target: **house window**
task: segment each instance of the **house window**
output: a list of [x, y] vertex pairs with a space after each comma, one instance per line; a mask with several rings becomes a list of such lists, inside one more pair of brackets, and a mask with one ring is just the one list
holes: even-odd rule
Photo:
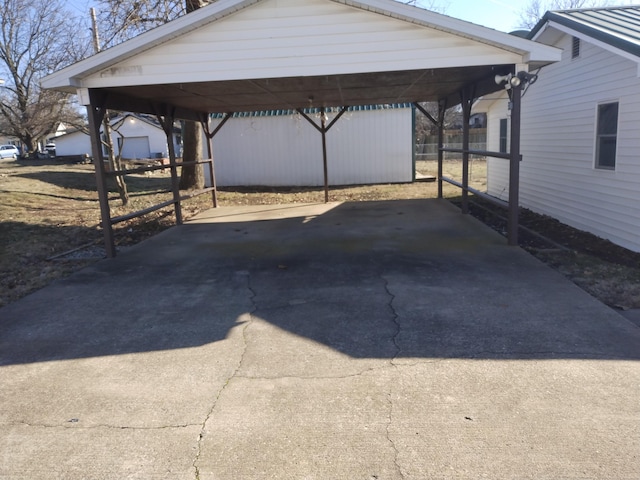
[[500, 119], [500, 123], [499, 146], [499, 153], [507, 153], [507, 143], [508, 127], [508, 123], [507, 119]]
[[596, 168], [613, 170], [615, 169], [617, 140], [618, 112], [618, 102], [598, 105], [597, 116], [596, 155]]
[[572, 59], [579, 57], [580, 53], [580, 39], [577, 37], [572, 37]]

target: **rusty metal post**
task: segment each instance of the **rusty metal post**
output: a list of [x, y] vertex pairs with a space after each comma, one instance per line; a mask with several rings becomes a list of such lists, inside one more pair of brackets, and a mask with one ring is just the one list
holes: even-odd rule
[[509, 203], [507, 233], [508, 244], [514, 246], [518, 246], [519, 212], [519, 177], [521, 156], [520, 149], [521, 127], [521, 97], [522, 85], [512, 86], [511, 103], [511, 121], [510, 144], [509, 192]]
[[438, 183], [438, 198], [443, 199], [443, 171], [444, 151], [442, 150], [444, 147], [444, 128], [446, 108], [446, 102], [439, 102], [438, 107], [438, 119], [437, 123], [438, 133], [438, 157], [437, 161], [438, 163], [437, 171]]
[[173, 130], [174, 118], [173, 114], [165, 114], [163, 120], [163, 127], [167, 136], [167, 141], [170, 164], [171, 181], [175, 215], [177, 225], [182, 225], [183, 221], [179, 185], [179, 177], [177, 171], [177, 162], [174, 142], [173, 141]]
[[90, 104], [86, 107], [87, 109], [89, 127], [93, 160], [96, 175], [96, 179], [101, 215], [101, 222], [103, 230], [105, 249], [107, 257], [112, 258], [116, 256], [116, 249], [108, 199], [108, 190], [102, 152], [102, 145], [100, 137], [100, 126], [107, 110], [95, 105], [95, 96], [90, 93]]
[[463, 214], [468, 214], [469, 210], [468, 190], [469, 184], [469, 158], [470, 136], [469, 126], [471, 110], [473, 99], [467, 90], [463, 90], [462, 95], [463, 126], [462, 151], [462, 207], [461, 209]]
[[215, 173], [214, 167], [213, 150], [213, 136], [211, 133], [209, 126], [209, 121], [207, 118], [206, 124], [203, 120], [202, 124], [203, 130], [207, 139], [207, 148], [209, 163], [209, 181], [212, 188], [212, 195], [213, 207], [216, 208], [218, 207], [217, 189]]
[[326, 135], [327, 131], [326, 122], [327, 119], [326, 114], [325, 107], [321, 107], [321, 118], [320, 116], [321, 123], [322, 146], [323, 156], [323, 163], [324, 185], [325, 203], [329, 203], [328, 169], [327, 158], [327, 152]]

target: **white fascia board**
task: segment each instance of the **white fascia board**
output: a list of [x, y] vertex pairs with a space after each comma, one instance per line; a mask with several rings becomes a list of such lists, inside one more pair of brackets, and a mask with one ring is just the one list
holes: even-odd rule
[[640, 68], [640, 57], [615, 47], [605, 42], [596, 39], [586, 34], [579, 32], [568, 27], [553, 21], [550, 21], [535, 35], [534, 40], [538, 39], [548, 28], [551, 28], [568, 35], [575, 37], [615, 54], [639, 64], [639, 70]]
[[205, 25], [221, 19], [253, 4], [257, 3], [262, 0], [219, 0], [214, 3], [182, 16], [164, 25], [160, 26], [106, 50], [51, 74], [40, 80], [43, 88], [61, 89], [73, 92], [78, 88], [82, 88], [81, 79], [91, 74], [111, 66], [119, 62], [164, 43], [176, 37]]
[[514, 53], [522, 55], [525, 62], [552, 62], [561, 60], [561, 50], [520, 37], [445, 15], [418, 7], [408, 5], [392, 0], [330, 0], [335, 2], [385, 15], [411, 23], [435, 29], [483, 43]]

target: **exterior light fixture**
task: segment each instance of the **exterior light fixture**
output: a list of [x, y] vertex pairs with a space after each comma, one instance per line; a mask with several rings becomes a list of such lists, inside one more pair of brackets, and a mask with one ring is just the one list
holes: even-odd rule
[[533, 84], [537, 80], [538, 76], [524, 71], [521, 71], [514, 75], [510, 73], [506, 75], [496, 75], [494, 78], [496, 84], [499, 85], [505, 82], [505, 88], [508, 90], [513, 87], [517, 87], [523, 84]]
[[495, 78], [495, 82], [498, 86], [499, 85], [504, 82], [506, 82], [508, 86], [511, 83], [509, 82], [512, 76], [510, 73], [506, 75], [496, 75]]

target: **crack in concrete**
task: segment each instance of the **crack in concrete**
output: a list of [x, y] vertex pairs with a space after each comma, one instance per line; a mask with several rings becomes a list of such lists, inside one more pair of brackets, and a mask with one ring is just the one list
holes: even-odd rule
[[399, 461], [399, 457], [400, 453], [394, 441], [391, 437], [390, 429], [393, 423], [393, 415], [394, 405], [393, 401], [391, 397], [392, 393], [390, 388], [388, 395], [389, 413], [387, 421], [386, 430], [386, 438], [394, 452], [394, 464], [400, 476], [400, 478], [404, 478], [404, 474], [400, 465]]
[[330, 380], [332, 379], [336, 380], [354, 378], [359, 377], [373, 372], [390, 369], [394, 367], [394, 365], [382, 365], [384, 366], [370, 367], [356, 373], [353, 373], [341, 375], [280, 375], [271, 376], [263, 375], [265, 376], [251, 375], [236, 375], [236, 378], [240, 378], [250, 380], [278, 380], [285, 379], [308, 380], [321, 380], [326, 379]]
[[399, 321], [399, 315], [393, 306], [396, 296], [391, 292], [389, 280], [382, 275], [381, 277], [384, 282], [384, 287], [387, 294], [389, 298], [389, 301], [387, 305], [392, 314], [392, 320], [396, 328], [396, 331], [392, 338], [392, 341], [397, 351], [391, 361], [391, 365], [395, 365], [395, 361], [399, 356], [402, 350], [398, 342], [398, 339], [401, 332], [401, 325]]
[[72, 419], [65, 422], [70, 425], [60, 424], [32, 423], [26, 421], [2, 423], [1, 426], [24, 426], [32, 428], [61, 429], [81, 429], [86, 430], [97, 429], [120, 430], [153, 431], [172, 429], [179, 429], [202, 426], [199, 424], [187, 424], [165, 425], [155, 427], [133, 426], [129, 426], [102, 424], [96, 424], [88, 426], [81, 425], [81, 421], [77, 419]]
[[[402, 330], [399, 318], [400, 317], [393, 304], [396, 298], [390, 288], [390, 281], [382, 275], [381, 277], [384, 282], [385, 290], [389, 298], [388, 307], [392, 314], [392, 321], [396, 327], [396, 331], [392, 338], [393, 343], [396, 349], [396, 353], [390, 361], [391, 367], [398, 371], [399, 366], [396, 362], [402, 350], [398, 342], [399, 336]], [[394, 405], [392, 397], [393, 391], [392, 385], [390, 385], [388, 394], [389, 414], [385, 432], [386, 438], [394, 452], [394, 464], [401, 478], [405, 478], [399, 460], [400, 451], [392, 438], [390, 429], [393, 424], [393, 419]]]
[[212, 416], [220, 398], [227, 387], [234, 378], [237, 378], [237, 374], [242, 367], [248, 347], [246, 331], [249, 326], [253, 321], [254, 314], [258, 309], [255, 300], [257, 295], [251, 284], [251, 275], [249, 271], [243, 271], [241, 272], [236, 272], [236, 275], [246, 276], [246, 288], [249, 293], [248, 297], [252, 307], [248, 313], [250, 319], [243, 324], [242, 331], [243, 349], [236, 367], [231, 375], [227, 379], [224, 384], [220, 389], [217, 394], [210, 409], [201, 425], [201, 430], [199, 434], [196, 449], [196, 454], [192, 465], [195, 472], [195, 480], [200, 480], [200, 469], [198, 465], [202, 452], [202, 442], [204, 438], [206, 426]]

